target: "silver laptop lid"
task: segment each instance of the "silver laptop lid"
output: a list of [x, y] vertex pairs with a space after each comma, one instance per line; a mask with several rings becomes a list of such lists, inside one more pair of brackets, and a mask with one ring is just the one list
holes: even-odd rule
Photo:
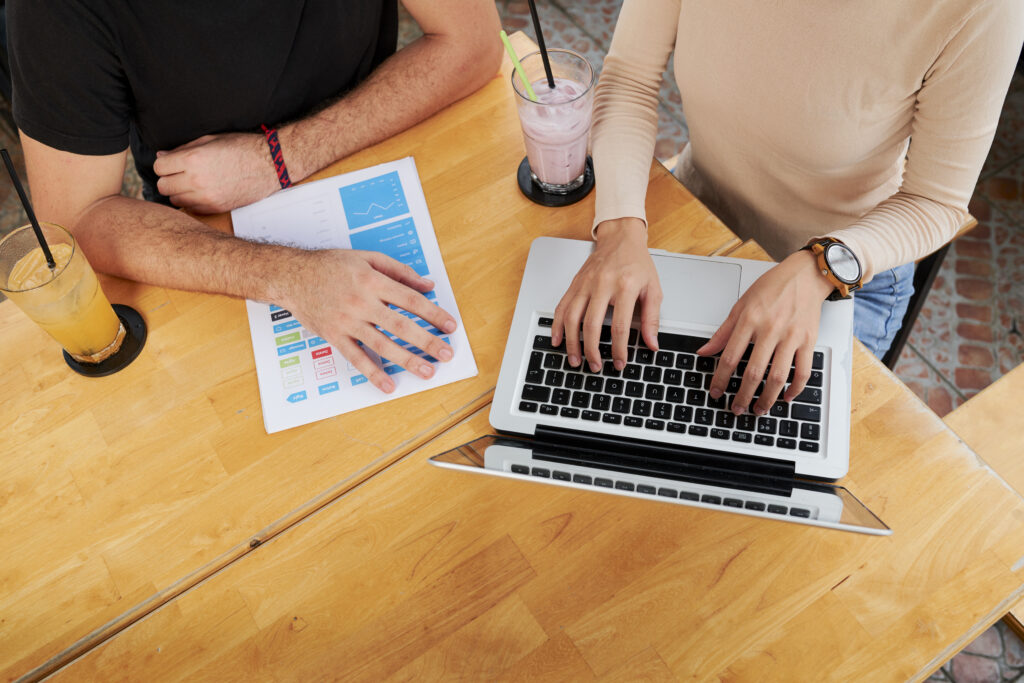
[[[523, 385], [528, 372], [535, 339], [544, 333], [543, 319], [553, 314], [554, 308], [591, 251], [593, 242], [544, 237], [534, 240], [527, 261], [490, 414], [491, 425], [503, 433], [534, 435], [541, 428], [578, 430], [626, 439], [654, 440], [668, 444], [718, 449], [748, 457], [791, 461], [796, 474], [835, 481], [848, 471], [853, 301], [824, 302], [816, 349], [821, 352], [827, 385], [821, 388], [819, 449], [810, 453], [795, 448], [788, 452], [751, 442], [715, 441], [688, 433], [660, 432], [598, 420], [586, 422], [521, 410]], [[707, 338], [716, 330], [740, 295], [774, 263], [722, 257], [703, 257], [651, 250], [665, 296], [660, 312], [661, 332]]]

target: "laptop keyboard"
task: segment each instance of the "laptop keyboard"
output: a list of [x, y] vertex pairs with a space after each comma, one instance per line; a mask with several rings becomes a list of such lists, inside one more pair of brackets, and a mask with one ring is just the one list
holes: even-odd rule
[[[630, 329], [626, 366], [619, 372], [612, 364], [610, 326], [603, 326], [599, 350], [604, 363], [600, 373], [591, 371], [585, 359], [579, 368], [570, 367], [564, 344], [553, 348], [550, 335], [551, 318], [541, 317], [538, 324], [548, 331], [535, 336], [526, 375], [519, 391], [519, 411], [576, 420], [580, 430], [595, 422], [631, 427], [649, 432], [685, 434], [707, 440], [706, 448], [722, 447], [723, 440], [760, 446], [794, 454], [815, 455], [822, 451], [822, 389], [826, 385], [824, 355], [820, 350], [813, 353], [812, 372], [805, 389], [791, 402], [776, 401], [766, 416], [757, 416], [749, 412], [736, 417], [729, 408], [739, 387], [750, 349], [730, 379], [726, 393], [714, 401], [708, 392], [718, 358], [697, 356], [695, 351], [706, 343], [708, 338], [659, 332], [659, 351], [652, 351], [639, 339], [638, 329]], [[752, 406], [765, 386], [763, 380], [755, 391]]]

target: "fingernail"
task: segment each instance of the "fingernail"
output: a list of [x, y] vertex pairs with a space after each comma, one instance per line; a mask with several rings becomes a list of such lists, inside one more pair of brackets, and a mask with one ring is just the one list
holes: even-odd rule
[[433, 367], [428, 364], [421, 364], [417, 369], [418, 374], [425, 378], [429, 379], [433, 374]]
[[445, 346], [438, 353], [438, 358], [443, 361], [450, 361], [453, 357], [453, 352], [449, 347]]
[[163, 151], [157, 151], [156, 153], [156, 157], [160, 157], [167, 153]]
[[758, 416], [762, 416], [766, 414], [767, 410], [763, 408], [759, 407], [754, 407], [754, 411]]
[[620, 360], [616, 360], [613, 362], [614, 368], [618, 371], [620, 371], [624, 369], [625, 365], [626, 365], [624, 361]]
[[723, 392], [717, 388], [713, 388], [712, 390], [711, 388], [710, 394], [711, 398], [716, 400], [721, 396]]
[[435, 284], [434, 281], [428, 278], [423, 277], [421, 276], [420, 278], [423, 283], [431, 286], [432, 288]]
[[600, 371], [601, 367], [601, 365], [597, 363], [591, 362], [589, 364], [591, 370], [596, 373]]
[[581, 360], [578, 356], [573, 355], [569, 355], [569, 362], [571, 366], [576, 367], [580, 364]]
[[733, 406], [732, 411], [736, 416], [738, 416], [743, 415], [745, 411], [743, 407]]
[[456, 328], [456, 322], [453, 320], [449, 320], [444, 323], [443, 328], [444, 332], [450, 333], [454, 332]]
[[389, 378], [382, 383], [381, 390], [387, 393], [391, 393], [395, 389], [395, 385], [393, 381]]

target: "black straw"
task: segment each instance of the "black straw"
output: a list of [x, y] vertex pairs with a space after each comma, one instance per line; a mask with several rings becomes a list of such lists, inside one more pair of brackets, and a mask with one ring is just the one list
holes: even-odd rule
[[531, 13], [541, 55], [548, 83], [550, 89], [555, 89], [555, 84], [542, 32], [537, 10], [534, 0], [528, 0]]
[[40, 226], [10, 157], [6, 148], [0, 151], [2, 158], [23, 206], [32, 226], [38, 241], [46, 259], [48, 267], [52, 270], [56, 268], [56, 264], [51, 252], [45, 240]]

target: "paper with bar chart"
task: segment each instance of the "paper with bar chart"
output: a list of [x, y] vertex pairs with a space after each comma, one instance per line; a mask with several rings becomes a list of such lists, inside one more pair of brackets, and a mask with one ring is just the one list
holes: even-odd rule
[[327, 341], [305, 327], [290, 311], [272, 303], [246, 302], [266, 432], [272, 433], [433, 388], [477, 375], [477, 368], [444, 266], [414, 161], [408, 158], [290, 188], [258, 202], [232, 211], [235, 235], [248, 240], [289, 245], [309, 249], [351, 249], [379, 251], [407, 265], [436, 284], [426, 297], [452, 314], [459, 324], [456, 332], [448, 336], [414, 314], [395, 309], [453, 346], [454, 360], [441, 364], [414, 346], [388, 333], [396, 343], [429, 360], [436, 368], [435, 376], [427, 381], [367, 349], [369, 356], [393, 378], [397, 388], [389, 395], [380, 391]]

